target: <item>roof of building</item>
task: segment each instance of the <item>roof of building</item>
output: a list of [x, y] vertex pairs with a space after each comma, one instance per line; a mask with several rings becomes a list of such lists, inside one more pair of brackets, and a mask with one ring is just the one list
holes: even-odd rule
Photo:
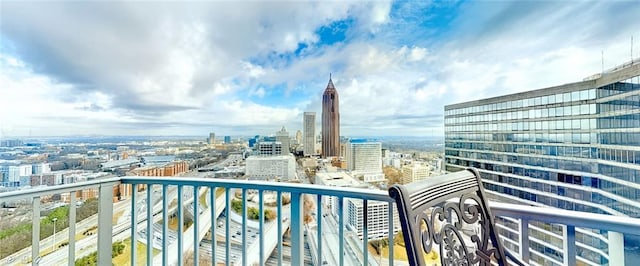
[[624, 64], [602, 73], [591, 76], [582, 81], [555, 86], [516, 93], [493, 97], [453, 104], [445, 105], [445, 110], [448, 110], [473, 106], [487, 104], [497, 103], [510, 100], [516, 100], [527, 99], [533, 97], [543, 96], [576, 91], [601, 87], [610, 84], [626, 80], [632, 77], [640, 75], [640, 59], [636, 59]]
[[330, 91], [336, 91], [335, 87], [332, 81], [331, 77], [331, 75], [327, 86], [325, 92]]
[[350, 139], [349, 142], [352, 143], [367, 143], [376, 144], [380, 144], [381, 142], [373, 140], [367, 139]]
[[263, 156], [251, 156], [247, 157], [246, 161], [253, 160], [273, 160], [294, 159], [293, 155], [289, 154], [290, 155], [281, 155]]
[[169, 162], [174, 161], [176, 157], [177, 156], [169, 155], [155, 155], [153, 156], [144, 156], [142, 157], [146, 163]]
[[110, 168], [119, 167], [136, 163], [137, 163], [140, 161], [136, 158], [129, 158], [127, 159], [111, 161], [106, 162], [101, 164], [101, 167], [104, 168]]
[[360, 182], [347, 173], [342, 171], [335, 172], [319, 172], [315, 175], [322, 180], [322, 184], [330, 186], [343, 187], [366, 187], [366, 185]]

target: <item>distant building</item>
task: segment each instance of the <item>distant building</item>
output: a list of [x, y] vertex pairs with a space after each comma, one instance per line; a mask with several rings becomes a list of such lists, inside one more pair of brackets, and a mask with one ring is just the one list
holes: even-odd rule
[[304, 112], [303, 123], [303, 128], [304, 132], [303, 139], [303, 152], [304, 156], [310, 156], [316, 154], [315, 149], [315, 122], [316, 112]]
[[297, 130], [295, 140], [296, 140], [296, 144], [302, 144], [302, 132], [301, 130]]
[[382, 171], [381, 142], [371, 142], [364, 140], [356, 139], [358, 140], [351, 140], [346, 143], [346, 153], [347, 169], [357, 176], [363, 176], [363, 181], [368, 182], [377, 182], [384, 181], [384, 175]]
[[408, 165], [404, 165], [402, 168], [402, 175], [401, 184], [407, 184], [426, 179], [430, 173], [430, 168], [424, 164], [419, 162], [415, 162]]
[[[389, 212], [388, 208], [389, 204], [387, 202], [373, 201], [368, 201], [367, 212], [368, 221], [367, 219], [368, 239], [371, 240], [379, 239], [388, 237], [389, 231]], [[364, 239], [363, 228], [364, 230], [363, 223], [364, 218], [363, 213], [364, 206], [362, 200], [346, 198], [345, 219], [347, 227], [355, 231], [360, 239]], [[393, 230], [394, 234], [397, 234], [401, 228], [397, 209], [395, 204], [392, 204], [393, 208]]]
[[42, 185], [51, 186], [63, 184], [63, 174], [61, 173], [47, 173], [49, 174], [31, 175], [30, 176], [30, 186], [38, 186]]
[[209, 133], [209, 138], [207, 139], [207, 143], [211, 145], [214, 145], [215, 143], [215, 134], [216, 133], [213, 132]]
[[182, 173], [189, 171], [189, 164], [184, 161], [180, 162], [175, 162], [167, 163], [163, 165], [147, 166], [134, 169], [128, 172], [127, 175], [142, 176], [175, 176]]
[[33, 164], [32, 167], [32, 174], [36, 174], [50, 173], [51, 171], [51, 167], [49, 163], [39, 163], [37, 164]]
[[335, 158], [341, 158], [345, 160], [346, 160], [346, 156], [347, 156], [346, 152], [347, 150], [348, 140], [344, 141], [341, 141], [339, 144], [338, 151], [339, 151]]
[[[353, 199], [344, 199], [342, 214], [338, 206], [339, 201], [337, 197], [328, 197], [328, 199], [323, 201], [324, 208], [329, 208], [334, 216], [344, 216], [347, 227], [357, 233], [359, 238], [363, 240], [363, 211], [364, 207], [361, 200]], [[368, 219], [367, 225], [368, 233], [368, 239], [378, 239], [388, 237], [389, 228], [388, 209], [389, 204], [385, 202], [368, 201], [367, 211]], [[368, 188], [367, 184], [359, 181], [345, 172], [320, 172], [316, 174], [316, 183], [321, 185], [339, 187], [345, 187]], [[398, 233], [401, 227], [399, 223], [398, 212], [395, 204], [392, 204], [393, 208], [393, 232]]]
[[176, 156], [172, 155], [153, 155], [149, 156], [142, 156], [140, 160], [143, 164], [145, 166], [163, 166], [169, 163], [176, 161]]
[[434, 160], [433, 158], [434, 171], [437, 172], [443, 172], [445, 168], [444, 160], [441, 158], [435, 158]]
[[338, 168], [343, 169], [347, 169], [347, 162], [344, 160], [340, 159], [336, 157], [333, 157], [331, 160], [331, 165]]
[[127, 159], [119, 160], [108, 161], [100, 164], [99, 166], [102, 170], [107, 171], [112, 171], [119, 168], [126, 168], [138, 165], [140, 164], [140, 160], [136, 158], [131, 158]]
[[301, 160], [301, 164], [304, 169], [309, 168], [315, 169], [318, 165], [317, 160], [314, 158], [304, 158]]
[[4, 140], [0, 141], [0, 147], [16, 147], [23, 146], [24, 144], [21, 140], [17, 139], [12, 139], [10, 140]]
[[290, 144], [290, 137], [288, 132], [284, 126], [283, 126], [280, 131], [277, 131], [276, 134], [276, 141], [281, 143], [282, 147], [282, 154], [288, 154], [291, 145]]
[[4, 165], [0, 165], [0, 173], [1, 181], [0, 185], [5, 186], [12, 187], [16, 187], [21, 186], [21, 177], [26, 177], [31, 176], [32, 172], [32, 165], [16, 165], [6, 164]]
[[231, 137], [229, 136], [224, 136], [224, 143], [226, 144], [230, 144], [231, 142]]
[[251, 138], [248, 140], [248, 144], [249, 148], [254, 148], [254, 146], [255, 146], [258, 141], [259, 143], [260, 137], [259, 135], [254, 136], [256, 137]]
[[296, 180], [295, 161], [294, 155], [280, 155], [278, 156], [251, 156], [246, 159], [245, 175], [250, 178], [270, 179], [279, 178], [285, 180]]
[[281, 143], [280, 142], [270, 141], [262, 141], [258, 142], [255, 146], [255, 155], [268, 156], [283, 155], [283, 148]]
[[339, 98], [337, 91], [330, 76], [329, 82], [324, 92], [322, 100], [322, 148], [321, 153], [323, 158], [330, 157], [339, 156], [340, 132]]
[[[339, 171], [335, 172], [316, 172], [315, 181], [314, 183], [320, 185], [336, 187], [347, 187], [364, 188], [368, 188], [368, 185], [355, 179], [345, 171]], [[337, 197], [328, 197], [328, 200], [322, 202], [325, 208], [330, 209], [332, 214], [337, 217], [339, 214], [337, 204], [338, 200]]]

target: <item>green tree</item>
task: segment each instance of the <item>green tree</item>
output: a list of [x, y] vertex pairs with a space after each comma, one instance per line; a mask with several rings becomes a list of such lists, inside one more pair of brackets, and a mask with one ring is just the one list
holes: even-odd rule
[[248, 215], [247, 215], [249, 219], [255, 219], [253, 220], [259, 219], [259, 210], [257, 208], [253, 207], [249, 207], [248, 210]]
[[276, 212], [272, 210], [268, 209], [264, 211], [265, 219], [265, 220], [269, 221], [275, 219], [276, 217]]
[[240, 200], [234, 200], [236, 199], [232, 200], [232, 209], [238, 213], [241, 213], [243, 205], [242, 201]]

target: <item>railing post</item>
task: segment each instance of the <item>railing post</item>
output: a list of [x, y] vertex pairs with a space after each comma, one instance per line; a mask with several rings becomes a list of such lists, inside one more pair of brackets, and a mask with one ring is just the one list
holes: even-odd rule
[[318, 193], [317, 198], [317, 243], [318, 260], [317, 265], [322, 265], [323, 260], [322, 251], [322, 219], [324, 219], [324, 217], [322, 214], [322, 195]]
[[530, 255], [529, 246], [529, 242], [528, 219], [524, 218], [520, 219], [520, 254], [523, 261], [527, 263], [529, 262]]
[[[230, 216], [231, 210], [230, 212], [231, 204], [231, 197], [230, 192], [231, 188], [226, 186], [225, 191], [225, 202], [226, 200], [225, 207], [225, 235], [227, 238], [230, 236]], [[227, 263], [231, 263], [231, 254], [230, 256], [231, 249], [231, 241], [228, 239], [225, 242], [225, 260]]]
[[199, 209], [199, 202], [200, 198], [199, 191], [199, 186], [194, 186], [193, 189], [194, 193], [193, 200], [193, 210], [194, 214], [193, 218], [194, 238], [193, 247], [194, 266], [199, 266], [199, 218], [200, 214]]
[[576, 247], [575, 230], [575, 226], [570, 225], [566, 225], [565, 228], [564, 233], [564, 237], [565, 241], [563, 247], [564, 245], [564, 265], [576, 265]]
[[39, 257], [40, 249], [39, 251], [40, 243], [40, 196], [36, 197], [33, 197], [32, 202], [32, 211], [33, 209], [32, 218], [32, 249], [31, 262], [33, 266], [37, 266], [39, 261]]
[[389, 233], [389, 265], [392, 266], [394, 265], [394, 243], [394, 210], [393, 208], [394, 206], [392, 202], [388, 202], [388, 213], [389, 223], [388, 227]]
[[247, 215], [248, 217], [247, 210], [248, 210], [247, 205], [247, 189], [242, 188], [242, 226], [241, 230], [242, 238], [242, 264], [243, 266], [247, 266], [248, 265], [247, 258], [247, 227]]
[[210, 231], [212, 246], [211, 245], [212, 259], [212, 265], [217, 265], [217, 256], [216, 251], [217, 239], [217, 235], [216, 228], [217, 230], [216, 203], [216, 192], [217, 188], [215, 187], [209, 187], [210, 193], [210, 202], [209, 202], [211, 214], [211, 231]]
[[146, 195], [147, 195], [146, 205], [147, 213], [146, 235], [147, 241], [146, 257], [147, 265], [152, 265], [153, 260], [153, 256], [152, 252], [153, 248], [153, 240], [154, 240], [152, 224], [153, 224], [153, 203], [152, 205], [153, 197], [152, 195], [153, 191], [153, 185], [147, 183], [146, 187], [147, 191]]
[[69, 232], [68, 230], [69, 235], [68, 248], [68, 265], [71, 266], [75, 265], [75, 246], [76, 224], [76, 191], [72, 191], [70, 194], [69, 218]]
[[339, 218], [339, 235], [338, 239], [339, 243], [339, 265], [342, 266], [344, 265], [345, 250], [344, 247], [344, 217], [345, 215], [343, 209], [343, 197], [341, 196], [339, 197], [338, 198], [338, 206], [337, 206]]
[[291, 192], [291, 219], [290, 223], [291, 237], [291, 265], [304, 265], [304, 244], [303, 231], [303, 209], [302, 194], [298, 192]]
[[183, 234], [184, 232], [183, 227], [184, 223], [183, 210], [183, 185], [178, 185], [177, 190], [178, 197], [177, 202], [178, 202], [177, 211], [178, 226], [177, 235], [177, 244], [178, 248], [177, 253], [177, 265], [183, 265], [184, 261], [183, 260]]
[[282, 210], [282, 195], [281, 191], [277, 191], [277, 197], [276, 201], [277, 209], [277, 220], [278, 218], [277, 225], [278, 241], [277, 245], [278, 253], [277, 262], [278, 260], [277, 266], [281, 266], [283, 261], [283, 257], [282, 250], [283, 250], [282, 245], [283, 234], [282, 229], [282, 217], [283, 219]]
[[264, 190], [259, 190], [259, 265], [264, 265], [265, 261], [264, 254], [264, 227], [265, 213], [263, 201], [264, 196], [263, 195]]
[[368, 265], [368, 215], [368, 202], [367, 200], [363, 200], [363, 263], [364, 265]]
[[112, 265], [112, 241], [113, 227], [112, 223], [113, 215], [113, 186], [109, 185], [100, 185], [99, 190], [99, 202], [98, 225], [98, 252], [97, 256], [98, 260], [98, 265]]
[[624, 238], [623, 234], [618, 232], [608, 231], [608, 241], [609, 261], [609, 265], [625, 265]]
[[131, 214], [130, 219], [131, 223], [130, 227], [131, 233], [131, 252], [130, 257], [131, 265], [135, 265], [137, 260], [137, 224], [138, 212], [136, 204], [138, 199], [137, 198], [137, 184], [133, 183], [135, 184], [131, 184], [132, 189], [131, 194]]
[[169, 223], [168, 212], [169, 208], [168, 207], [168, 203], [169, 199], [167, 199], [168, 191], [168, 185], [164, 184], [162, 192], [162, 200], [163, 212], [162, 217], [163, 222], [162, 223], [162, 262], [164, 266], [169, 264], [168, 260], [168, 256], [169, 252], [168, 251], [169, 243], [168, 239], [169, 229], [168, 227]]

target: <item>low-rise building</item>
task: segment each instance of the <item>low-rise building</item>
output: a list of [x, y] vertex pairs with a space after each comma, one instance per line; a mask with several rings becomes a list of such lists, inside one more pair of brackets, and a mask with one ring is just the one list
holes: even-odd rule
[[275, 141], [260, 141], [262, 142], [258, 142], [255, 146], [255, 155], [266, 156], [272, 156], [283, 155], [283, 145], [281, 142]]
[[[371, 201], [367, 201], [367, 218], [368, 239], [373, 240], [388, 237], [389, 231], [389, 208], [389, 202]], [[362, 200], [348, 198], [346, 201], [346, 206], [345, 210], [346, 214], [345, 219], [347, 227], [355, 232], [361, 240], [364, 238], [363, 230], [364, 216], [364, 206]], [[393, 230], [394, 234], [398, 233], [401, 229], [399, 221], [398, 212], [395, 204], [392, 204], [393, 210]]]
[[291, 155], [280, 155], [278, 156], [251, 156], [246, 159], [245, 175], [250, 178], [270, 179], [277, 178], [288, 180], [297, 180], [295, 168], [295, 158]]
[[163, 165], [149, 166], [142, 167], [134, 169], [128, 172], [127, 175], [144, 176], [175, 176], [182, 173], [189, 171], [189, 164], [184, 161], [180, 162], [176, 162], [168, 163]]
[[422, 163], [418, 162], [413, 162], [412, 164], [404, 165], [402, 168], [402, 175], [401, 184], [406, 184], [426, 179], [430, 174], [430, 167]]
[[[326, 197], [323, 201], [323, 207], [329, 209], [334, 216], [344, 215], [346, 224], [348, 229], [354, 231], [360, 239], [363, 239], [363, 234], [364, 208], [362, 200], [347, 198], [343, 203], [343, 211], [341, 214], [338, 207], [338, 197]], [[378, 239], [388, 236], [389, 229], [388, 216], [388, 208], [389, 204], [386, 202], [368, 201], [367, 212], [368, 219], [367, 226], [369, 239]], [[342, 171], [333, 171], [329, 172], [320, 172], [316, 174], [316, 184], [339, 187], [369, 188], [369, 185], [354, 178], [346, 172]], [[398, 216], [398, 211], [393, 203], [394, 234], [400, 231], [400, 226]]]

